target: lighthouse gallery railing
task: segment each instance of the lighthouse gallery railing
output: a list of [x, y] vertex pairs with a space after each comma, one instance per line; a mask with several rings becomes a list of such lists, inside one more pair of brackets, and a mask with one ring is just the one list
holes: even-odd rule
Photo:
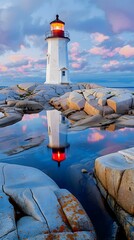
[[[49, 31], [45, 33], [45, 39], [51, 37], [55, 37], [51, 31]], [[68, 31], [64, 31], [64, 36], [62, 37], [69, 38], [70, 38], [69, 32]]]

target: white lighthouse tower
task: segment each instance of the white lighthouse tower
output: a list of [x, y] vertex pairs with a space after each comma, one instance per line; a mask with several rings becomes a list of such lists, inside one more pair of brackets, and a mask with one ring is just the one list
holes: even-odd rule
[[46, 39], [45, 39], [48, 43], [47, 61], [46, 74], [46, 82], [44, 83], [51, 84], [65, 84], [69, 83], [69, 79], [68, 60], [68, 54], [67, 45], [69, 41], [70, 41], [68, 32], [65, 32], [64, 29], [65, 24], [64, 22], [60, 20], [58, 15], [56, 15], [56, 19], [50, 23], [50, 25], [51, 31], [46, 35]]

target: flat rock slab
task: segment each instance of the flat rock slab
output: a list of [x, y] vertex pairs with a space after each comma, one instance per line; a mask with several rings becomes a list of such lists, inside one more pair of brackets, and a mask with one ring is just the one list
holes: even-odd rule
[[18, 101], [15, 106], [16, 108], [20, 108], [23, 109], [24, 112], [27, 113], [39, 112], [39, 111], [43, 110], [43, 106], [39, 103], [32, 101], [25, 100], [23, 101]]
[[17, 154], [24, 151], [34, 147], [38, 146], [44, 141], [44, 137], [42, 136], [37, 136], [39, 137], [29, 138], [31, 139], [26, 139], [24, 145], [19, 146], [10, 150], [10, 151], [5, 152], [6, 154], [10, 156], [11, 155]]
[[[29, 239], [33, 240], [38, 239], [81, 239], [95, 239], [96, 237], [94, 229], [92, 224], [89, 218], [81, 205], [75, 197], [71, 193], [64, 189], [65, 190], [60, 189], [54, 181], [41, 171], [34, 168], [3, 163], [5, 164], [0, 163], [0, 188], [1, 186], [0, 195], [0, 239], [10, 240], [14, 240], [21, 239], [19, 240]], [[13, 200], [9, 203], [9, 197]], [[17, 217], [19, 212], [19, 218]], [[15, 213], [15, 208], [17, 210]]]
[[21, 114], [21, 113], [14, 110], [13, 109], [10, 113], [7, 108], [4, 113], [4, 117], [0, 118], [0, 127], [4, 127], [10, 125], [11, 125], [21, 120], [23, 116], [23, 114]]
[[134, 215], [134, 156], [134, 148], [130, 148], [130, 149], [120, 151], [116, 153], [109, 154], [99, 158], [95, 160], [95, 173], [97, 177], [103, 186], [106, 190], [115, 200], [118, 204], [120, 206], [127, 212], [132, 215]]

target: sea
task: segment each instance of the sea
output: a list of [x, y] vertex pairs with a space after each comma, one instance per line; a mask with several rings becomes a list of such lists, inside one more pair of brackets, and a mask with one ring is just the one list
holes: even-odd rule
[[[104, 74], [100, 73], [91, 74], [87, 73], [73, 73], [71, 74], [70, 75], [70, 83], [72, 83], [72, 84], [85, 82], [86, 83], [94, 83], [105, 87], [116, 88], [126, 88], [132, 90], [134, 90], [134, 74], [126, 73], [121, 73], [123, 74], [117, 73], [108, 73]], [[30, 82], [35, 83], [44, 83], [45, 81], [45, 76], [36, 77], [36, 76], [21, 77], [21, 76], [18, 78], [13, 78], [9, 76], [2, 78], [0, 75], [0, 87], [5, 87], [17, 85], [17, 84]]]

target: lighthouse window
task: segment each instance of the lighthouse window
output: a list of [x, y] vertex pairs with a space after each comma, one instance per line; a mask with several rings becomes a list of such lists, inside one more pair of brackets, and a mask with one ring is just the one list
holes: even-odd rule
[[62, 71], [62, 76], [65, 76], [65, 71]]

